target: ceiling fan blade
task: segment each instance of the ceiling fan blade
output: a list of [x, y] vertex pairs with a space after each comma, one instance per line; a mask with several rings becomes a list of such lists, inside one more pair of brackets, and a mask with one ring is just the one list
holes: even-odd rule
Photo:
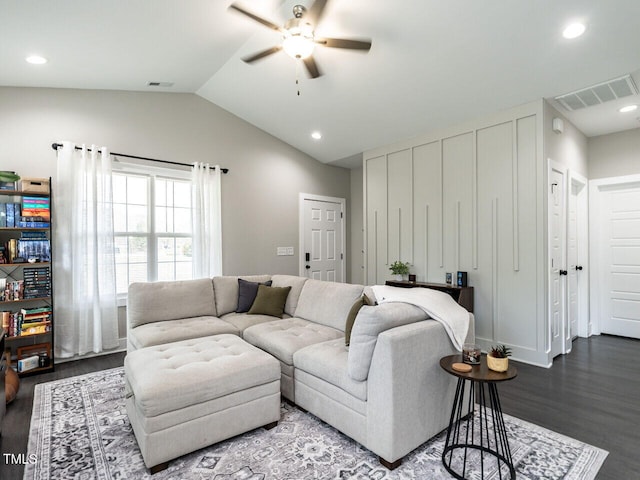
[[281, 27], [253, 13], [248, 11], [241, 7], [236, 4], [230, 4], [229, 8], [233, 9], [245, 15], [267, 27], [279, 31], [283, 30]]
[[322, 75], [313, 57], [311, 56], [310, 56], [304, 59], [303, 60], [304, 64], [311, 78], [316, 78]]
[[283, 48], [280, 46], [275, 46], [259, 52], [253, 55], [248, 57], [244, 57], [242, 60], [247, 63], [251, 63], [278, 52]]
[[320, 21], [324, 11], [326, 5], [329, 0], [315, 0], [313, 4], [308, 8], [305, 14], [305, 18], [309, 19], [311, 23], [316, 27]]
[[366, 41], [345, 39], [331, 38], [316, 38], [314, 41], [319, 44], [326, 46], [326, 47], [337, 48], [364, 50], [368, 51], [371, 47], [372, 44], [371, 41]]

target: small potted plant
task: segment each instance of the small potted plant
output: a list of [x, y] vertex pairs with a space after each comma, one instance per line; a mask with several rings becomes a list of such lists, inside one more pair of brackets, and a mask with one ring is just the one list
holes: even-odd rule
[[508, 370], [508, 357], [511, 356], [511, 349], [504, 345], [496, 345], [498, 346], [493, 346], [487, 355], [487, 365], [489, 369], [498, 372], [504, 372]]
[[402, 281], [404, 276], [409, 274], [409, 263], [404, 263], [400, 261], [395, 261], [390, 265], [390, 269], [393, 275], [395, 275], [397, 281]]

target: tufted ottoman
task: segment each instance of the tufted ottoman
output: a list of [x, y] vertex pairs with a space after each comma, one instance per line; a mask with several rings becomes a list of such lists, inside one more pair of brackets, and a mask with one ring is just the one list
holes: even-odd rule
[[274, 427], [280, 417], [280, 365], [276, 359], [232, 334], [222, 334], [143, 348], [129, 353], [125, 359], [126, 409], [146, 466], [154, 473], [167, 467], [167, 461], [261, 426]]

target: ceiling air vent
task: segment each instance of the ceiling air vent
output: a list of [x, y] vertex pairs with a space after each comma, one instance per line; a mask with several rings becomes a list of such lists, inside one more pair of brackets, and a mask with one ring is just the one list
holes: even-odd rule
[[570, 111], [573, 111], [600, 104], [620, 98], [638, 94], [638, 90], [631, 76], [626, 74], [626, 76], [615, 79], [580, 90], [556, 97], [555, 98], [563, 107]]
[[156, 87], [172, 87], [174, 84], [174, 82], [157, 82], [151, 81], [147, 83], [147, 86]]

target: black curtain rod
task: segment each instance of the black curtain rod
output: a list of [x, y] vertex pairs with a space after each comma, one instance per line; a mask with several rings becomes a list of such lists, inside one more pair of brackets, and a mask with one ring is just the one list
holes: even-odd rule
[[[167, 164], [183, 166], [184, 167], [193, 167], [193, 165], [185, 164], [177, 162], [157, 159], [126, 154], [118, 153], [114, 152], [110, 152], [111, 155], [130, 158], [150, 161]], [[63, 144], [57, 143], [52, 143], [52, 149], [57, 150], [63, 146]], [[221, 168], [222, 173], [226, 174], [229, 172], [229, 168]], [[75, 146], [75, 150], [80, 150], [83, 148], [79, 146]], [[89, 151], [92, 151], [91, 147], [86, 149]], [[214, 168], [213, 166], [209, 168]], [[100, 153], [100, 150], [97, 151]]]

